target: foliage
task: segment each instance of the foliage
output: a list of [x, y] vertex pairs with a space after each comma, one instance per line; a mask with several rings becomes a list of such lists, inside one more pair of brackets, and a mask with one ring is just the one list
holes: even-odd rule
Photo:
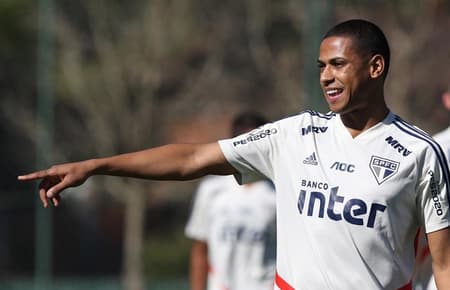
[[188, 272], [189, 258], [190, 242], [185, 237], [183, 228], [179, 227], [171, 233], [166, 233], [163, 235], [153, 235], [149, 237], [148, 241], [145, 245], [144, 255], [145, 267], [145, 272], [150, 281], [153, 279], [170, 278], [176, 278], [182, 276], [186, 277]]

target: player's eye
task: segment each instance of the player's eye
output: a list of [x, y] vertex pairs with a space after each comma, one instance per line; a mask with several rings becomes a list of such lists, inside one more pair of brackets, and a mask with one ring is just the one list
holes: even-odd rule
[[323, 69], [325, 66], [326, 65], [322, 62], [318, 61], [317, 63], [317, 67], [321, 70], [323, 70]]
[[340, 68], [344, 66], [347, 62], [343, 59], [335, 59], [331, 61], [331, 64], [335, 67]]

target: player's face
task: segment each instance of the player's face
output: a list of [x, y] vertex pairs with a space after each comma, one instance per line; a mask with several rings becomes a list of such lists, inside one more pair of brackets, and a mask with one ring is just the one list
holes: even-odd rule
[[318, 64], [320, 71], [320, 83], [326, 100], [331, 111], [342, 114], [351, 112], [367, 105], [367, 101], [369, 73], [369, 60], [355, 51], [352, 46], [352, 39], [348, 37], [335, 37], [327, 37], [321, 42]]

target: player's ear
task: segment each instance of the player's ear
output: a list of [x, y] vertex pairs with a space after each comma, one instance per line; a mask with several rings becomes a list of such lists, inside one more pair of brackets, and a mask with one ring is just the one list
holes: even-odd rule
[[450, 90], [442, 94], [442, 102], [444, 106], [447, 110], [450, 110]]
[[382, 76], [385, 68], [385, 62], [383, 56], [379, 54], [375, 54], [370, 60], [369, 62], [370, 70], [370, 77], [374, 78], [378, 78]]

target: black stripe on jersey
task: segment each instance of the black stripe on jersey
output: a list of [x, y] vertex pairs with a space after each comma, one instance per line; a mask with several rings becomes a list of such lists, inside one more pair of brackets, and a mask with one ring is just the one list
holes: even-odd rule
[[444, 175], [444, 179], [447, 187], [447, 198], [450, 205], [450, 196], [449, 192], [450, 190], [449, 184], [450, 186], [450, 174], [449, 169], [444, 152], [438, 143], [430, 136], [428, 134], [406, 122], [399, 117], [395, 115], [395, 120], [393, 123], [401, 130], [408, 134], [424, 141], [428, 143], [433, 149], [437, 156], [440, 165]]
[[450, 181], [450, 173], [449, 166], [446, 160], [445, 154], [441, 147], [430, 135], [418, 128], [413, 126], [402, 119], [398, 116], [396, 116], [396, 120], [397, 120], [406, 127], [410, 129], [423, 136], [425, 138], [419, 138], [430, 144], [438, 156], [438, 159], [440, 163], [443, 170], [444, 174], [446, 174], [447, 180]]
[[317, 112], [317, 111], [310, 110], [306, 110], [299, 113], [300, 115], [306, 113], [307, 113], [313, 116], [317, 116], [317, 117], [329, 120], [333, 118], [336, 114], [332, 112], [329, 112], [325, 114]]

